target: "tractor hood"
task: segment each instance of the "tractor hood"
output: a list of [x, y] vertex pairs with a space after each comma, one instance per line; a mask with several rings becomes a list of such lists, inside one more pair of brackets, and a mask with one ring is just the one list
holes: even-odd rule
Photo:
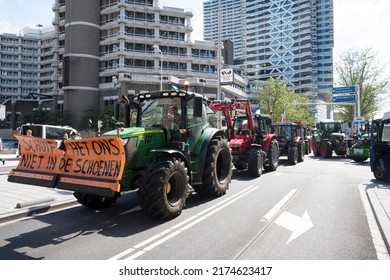
[[331, 133], [330, 138], [331, 136], [331, 140], [342, 141], [344, 141], [346, 137], [347, 136], [343, 133], [339, 133], [333, 132], [335, 133]]
[[135, 127], [131, 127], [129, 128], [124, 128], [116, 130], [109, 131], [103, 134], [103, 136], [119, 136], [119, 138], [124, 139], [130, 138], [136, 136], [140, 136], [145, 134], [154, 133], [162, 133], [163, 129], [159, 128], [149, 128]]

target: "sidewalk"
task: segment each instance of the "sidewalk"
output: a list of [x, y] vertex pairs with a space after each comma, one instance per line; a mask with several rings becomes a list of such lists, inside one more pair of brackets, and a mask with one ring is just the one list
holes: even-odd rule
[[19, 161], [16, 156], [16, 154], [1, 154], [1, 158], [6, 160], [4, 166], [0, 161], [0, 224], [9, 221], [25, 217], [33, 216], [37, 214], [52, 211], [56, 209], [63, 208], [72, 205], [77, 204], [77, 200], [73, 197], [73, 192], [63, 190], [59, 190], [36, 186], [12, 183], [7, 181], [9, 171], [16, 167]]
[[[24, 217], [33, 216], [39, 213], [43, 213], [68, 206], [78, 204], [71, 191], [59, 190], [30, 185], [18, 184], [24, 188], [18, 188], [15, 184], [7, 181], [7, 176], [10, 171], [17, 166], [19, 160], [16, 158], [16, 154], [0, 154], [6, 161], [4, 167], [0, 161], [0, 224], [5, 222]], [[386, 184], [370, 183], [365, 189], [369, 201], [385, 243], [388, 252], [390, 252], [390, 185]]]

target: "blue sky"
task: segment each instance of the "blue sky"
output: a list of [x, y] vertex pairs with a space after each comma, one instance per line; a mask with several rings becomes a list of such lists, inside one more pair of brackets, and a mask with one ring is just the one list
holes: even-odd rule
[[[334, 30], [335, 36], [334, 57], [336, 62], [341, 52], [347, 51], [352, 48], [361, 49], [370, 47], [375, 51], [382, 62], [390, 62], [390, 51], [387, 49], [390, 44], [389, 34], [390, 26], [390, 17], [387, 15], [390, 10], [390, 0], [334, 0]], [[52, 9], [54, 0], [0, 0], [0, 33], [18, 33], [24, 26], [34, 26], [37, 24], [41, 24], [45, 26], [50, 25], [54, 16]], [[159, 6], [178, 7], [193, 11], [194, 15], [192, 22], [194, 29], [192, 39], [202, 40], [202, 6], [203, 0], [184, 1], [182, 0], [160, 0]]]

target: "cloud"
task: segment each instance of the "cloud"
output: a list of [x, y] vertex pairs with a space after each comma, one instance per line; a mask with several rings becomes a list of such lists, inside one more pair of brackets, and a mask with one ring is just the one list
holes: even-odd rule
[[390, 20], [387, 13], [390, 9], [390, 2], [387, 0], [335, 0], [334, 17], [335, 28], [334, 32], [335, 36], [335, 58], [336, 60], [338, 55], [352, 48], [359, 49], [372, 48], [373, 51], [378, 52], [379, 56], [386, 61], [390, 61], [390, 55], [387, 50], [390, 40], [387, 34], [390, 27]]
[[7, 33], [18, 34], [21, 28], [20, 28], [17, 26], [10, 24], [8, 21], [0, 20], [0, 33]]

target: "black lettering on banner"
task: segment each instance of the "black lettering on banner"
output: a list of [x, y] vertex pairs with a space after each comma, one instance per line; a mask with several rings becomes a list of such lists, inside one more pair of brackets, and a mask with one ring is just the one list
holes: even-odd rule
[[25, 152], [42, 153], [53, 153], [56, 147], [54, 143], [48, 142], [44, 140], [40, 140], [36, 138], [32, 139], [22, 138], [22, 142], [25, 144], [24, 149]]
[[39, 156], [35, 154], [22, 154], [22, 157], [20, 162], [20, 166], [24, 168], [34, 169], [37, 168], [39, 169], [41, 166], [42, 161], [44, 157], [43, 155]]
[[77, 159], [75, 163], [76, 168], [72, 172], [79, 173], [101, 177], [111, 177], [115, 178], [119, 175], [121, 167], [121, 162], [116, 160], [99, 160], [81, 159]]
[[107, 141], [108, 140], [104, 140], [92, 141], [92, 147], [96, 155], [100, 156], [101, 155], [119, 155], [120, 153], [120, 151], [118, 147], [113, 143], [114, 139], [110, 139]]
[[70, 167], [71, 167], [73, 160], [72, 158], [61, 158], [60, 161], [59, 166], [59, 170], [62, 171], [66, 172], [70, 172], [72, 171]]
[[88, 147], [87, 142], [69, 142], [68, 144], [70, 147], [73, 155], [82, 156], [90, 156], [90, 153]]
[[57, 162], [57, 157], [50, 156], [49, 155], [47, 164], [46, 169], [49, 170], [54, 170], [56, 166]]

